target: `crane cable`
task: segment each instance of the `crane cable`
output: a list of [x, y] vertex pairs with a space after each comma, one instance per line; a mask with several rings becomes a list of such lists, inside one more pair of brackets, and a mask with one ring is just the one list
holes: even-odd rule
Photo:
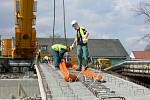
[[65, 41], [66, 47], [67, 45], [67, 41], [66, 28], [66, 24], [65, 11], [65, 0], [63, 0], [63, 14], [64, 26], [64, 31]]
[[[67, 45], [67, 41], [66, 28], [66, 24], [65, 11], [65, 1], [63, 0], [63, 19], [64, 23], [63, 21], [64, 27], [64, 31], [65, 41], [66, 47]], [[55, 14], [56, 10], [56, 6], [55, 8], [56, 5], [55, 0], [54, 1], [54, 8], [53, 9], [54, 11], [53, 16], [54, 14], [53, 19], [53, 35], [52, 46], [54, 44], [55, 32], [55, 22], [56, 12]]]
[[55, 11], [55, 0], [54, 1], [54, 6], [53, 11], [54, 9], [53, 18], [53, 34], [52, 38], [53, 38], [52, 42], [52, 46], [54, 44], [54, 40], [55, 30], [55, 14], [56, 16]]

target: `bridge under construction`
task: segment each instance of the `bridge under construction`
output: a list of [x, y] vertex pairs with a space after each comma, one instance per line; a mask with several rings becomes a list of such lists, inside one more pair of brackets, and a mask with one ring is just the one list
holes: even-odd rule
[[[101, 58], [103, 59], [97, 59], [98, 63], [98, 67], [90, 63], [89, 61], [88, 65], [78, 70], [77, 62], [68, 61], [69, 57], [66, 56], [67, 60], [63, 59], [60, 62], [57, 67], [53, 65], [53, 60], [49, 61], [48, 57], [45, 52], [44, 62], [39, 61], [40, 49], [38, 48], [38, 44], [36, 40], [36, 30], [35, 25], [37, 2], [34, 0], [15, 0], [15, 35], [15, 39], [3, 39], [2, 44], [2, 48], [3, 56], [0, 57], [0, 99], [3, 100], [57, 100], [150, 100], [150, 84], [149, 80], [150, 76], [150, 60], [148, 59], [143, 60], [139, 59], [135, 60], [127, 59], [123, 56], [124, 61], [119, 62], [113, 65], [108, 63], [109, 59]], [[64, 28], [65, 44], [68, 51], [71, 49], [68, 47], [68, 43], [66, 35], [65, 8], [65, 4], [64, 0], [63, 0], [62, 4], [63, 8], [63, 16]], [[55, 0], [54, 1], [54, 8], [53, 33], [53, 37], [50, 43], [54, 45], [55, 33]], [[91, 47], [91, 50], [93, 50], [95, 55], [97, 55], [96, 50]], [[111, 52], [112, 48], [105, 50], [103, 51]], [[115, 41], [111, 40], [111, 44], [116, 43], [117, 39]], [[86, 46], [88, 41], [87, 37], [83, 40], [86, 40]], [[116, 44], [112, 47], [116, 49]], [[115, 50], [114, 50], [114, 53], [120, 52]], [[83, 28], [82, 33], [86, 32]], [[95, 43], [100, 44], [96, 40]], [[117, 43], [119, 47], [123, 47]], [[104, 44], [107, 41], [103, 41]], [[127, 54], [125, 51], [123, 54]]]
[[[119, 73], [119, 77], [118, 74], [111, 73], [110, 71], [114, 71], [116, 73], [120, 72], [122, 67], [119, 66], [127, 66], [137, 67], [146, 66], [149, 61], [127, 61], [111, 67], [108, 69], [104, 69], [108, 71], [108, 73], [107, 73], [103, 71], [90, 68], [87, 69], [97, 74], [103, 75], [105, 82], [100, 81], [96, 79], [90, 77], [81, 72], [79, 72], [70, 67], [67, 69], [76, 75], [77, 79], [73, 81], [71, 80], [67, 81], [63, 78], [65, 77], [61, 70], [55, 70], [53, 65], [45, 63], [41, 63], [33, 66], [35, 66], [36, 73], [30, 71], [26, 73], [22, 74], [13, 74], [1, 75], [0, 86], [0, 99], [11, 99], [38, 100], [93, 100], [134, 100], [142, 100], [149, 100], [150, 96], [150, 89], [141, 85], [139, 85], [129, 80], [131, 79], [127, 78], [127, 76], [125, 80]], [[137, 77], [137, 70], [136, 72], [131, 72], [136, 75]], [[134, 76], [130, 74], [129, 74], [127, 75], [130, 76]], [[130, 70], [128, 69], [130, 71], [134, 70], [131, 68]], [[147, 75], [143, 76], [141, 77], [147, 77]], [[124, 72], [121, 73], [124, 75]], [[132, 65], [134, 62], [134, 66]], [[145, 67], [143, 70], [145, 71]], [[149, 72], [147, 71], [143, 73]], [[140, 70], [142, 70], [142, 69], [141, 67]], [[124, 71], [125, 69], [121, 70]]]

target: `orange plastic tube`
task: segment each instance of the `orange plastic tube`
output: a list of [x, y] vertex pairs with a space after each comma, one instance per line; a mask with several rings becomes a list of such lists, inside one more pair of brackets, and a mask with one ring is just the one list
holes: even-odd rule
[[64, 61], [62, 61], [59, 66], [60, 68], [60, 70], [64, 76], [64, 80], [67, 81], [69, 81], [70, 78], [72, 81], [75, 81], [77, 77], [74, 73], [71, 72], [67, 69], [66, 64]]
[[[82, 73], [87, 76], [91, 78], [95, 78], [95, 79], [100, 80], [104, 77], [103, 76], [102, 74], [98, 74], [91, 71], [87, 69], [86, 71], [83, 67], [82, 69]], [[76, 70], [77, 68], [78, 70], [78, 66], [76, 64], [68, 63], [67, 62], [68, 65], [72, 67], [72, 68]]]

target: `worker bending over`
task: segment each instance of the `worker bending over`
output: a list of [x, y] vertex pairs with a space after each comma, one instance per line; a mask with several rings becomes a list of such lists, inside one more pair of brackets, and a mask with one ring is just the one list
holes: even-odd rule
[[55, 44], [51, 46], [51, 54], [53, 57], [53, 58], [55, 69], [58, 69], [59, 67], [59, 63], [60, 65], [61, 59], [62, 59], [64, 54], [66, 53], [64, 52], [69, 52], [70, 50], [70, 48], [67, 48], [67, 46], [60, 44]]
[[87, 67], [88, 63], [88, 54], [89, 56], [88, 49], [88, 37], [89, 33], [82, 27], [80, 27], [78, 23], [76, 21], [72, 21], [72, 23], [71, 23], [73, 28], [76, 30], [76, 36], [74, 41], [71, 47], [72, 50], [76, 44], [77, 46], [77, 51], [78, 63], [78, 67], [77, 71], [81, 71], [82, 67], [83, 63], [82, 65], [82, 59], [86, 60], [85, 61], [85, 67]]

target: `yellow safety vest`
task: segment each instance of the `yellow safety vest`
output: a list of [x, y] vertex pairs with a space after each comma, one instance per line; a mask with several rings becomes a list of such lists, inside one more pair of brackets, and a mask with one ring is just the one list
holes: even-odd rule
[[86, 34], [86, 30], [82, 27], [80, 27], [78, 31], [77, 29], [76, 37], [75, 40], [76, 38], [76, 44], [78, 44], [80, 38], [80, 42], [82, 42], [81, 44], [84, 44], [88, 43], [88, 41], [85, 43], [83, 43], [83, 40], [82, 41], [83, 38]]
[[61, 49], [66, 49], [68, 48], [64, 45], [60, 44], [53, 44], [55, 45], [51, 46], [52, 49], [56, 51], [61, 51]]

